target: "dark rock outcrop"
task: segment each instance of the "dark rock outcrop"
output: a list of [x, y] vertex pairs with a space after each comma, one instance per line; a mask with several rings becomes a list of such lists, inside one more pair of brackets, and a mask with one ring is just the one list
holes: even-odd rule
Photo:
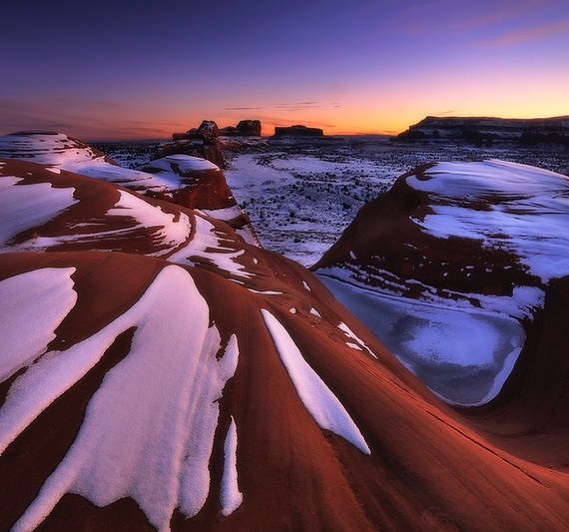
[[473, 144], [479, 146], [491, 146], [495, 143], [528, 146], [534, 146], [539, 144], [560, 145], [569, 147], [569, 116], [548, 118], [528, 119], [509, 119], [489, 117], [435, 117], [429, 116], [391, 139], [395, 141], [454, 142], [461, 144]]
[[220, 131], [215, 121], [204, 120], [198, 128], [193, 128], [184, 133], [174, 133], [172, 136], [173, 142], [163, 144], [158, 148], [154, 154], [154, 159], [159, 159], [171, 155], [182, 154], [205, 159], [210, 161], [221, 168], [227, 167], [217, 139], [219, 135]]
[[236, 127], [232, 126], [228, 126], [221, 129], [219, 134], [222, 136], [261, 136], [261, 122], [258, 120], [241, 120]]
[[275, 137], [292, 136], [296, 137], [317, 136], [323, 136], [324, 134], [322, 129], [318, 128], [309, 127], [302, 125], [295, 125], [287, 127], [275, 127]]
[[204, 140], [210, 142], [214, 142], [219, 135], [219, 128], [215, 121], [203, 120], [196, 132], [196, 135], [202, 136]]

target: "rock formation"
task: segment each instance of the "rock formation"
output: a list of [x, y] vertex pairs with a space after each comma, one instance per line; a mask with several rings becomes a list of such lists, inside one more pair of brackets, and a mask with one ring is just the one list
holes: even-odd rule
[[[323, 256], [316, 269], [332, 290], [397, 353], [403, 361], [441, 395], [454, 402], [466, 405], [487, 403], [496, 397], [511, 371], [524, 344], [525, 332], [518, 322], [529, 324], [542, 305], [550, 279], [569, 275], [569, 240], [565, 229], [569, 214], [569, 179], [562, 175], [528, 166], [493, 160], [467, 163], [440, 163], [420, 168], [401, 177], [391, 190], [364, 206], [336, 244]], [[386, 317], [389, 311], [394, 316], [392, 322]], [[398, 296], [397, 302], [388, 298]]]
[[474, 144], [480, 146], [491, 146], [495, 143], [502, 143], [526, 146], [534, 146], [540, 144], [552, 144], [569, 146], [569, 116], [538, 119], [508, 119], [485, 117], [433, 117], [429, 116], [392, 139], [398, 141], [454, 142], [462, 144]]
[[261, 136], [261, 122], [258, 120], [241, 120], [236, 127], [230, 126], [225, 127], [220, 130], [220, 135], [233, 137], [236, 136], [238, 137], [243, 136], [247, 137], [250, 136]]
[[308, 127], [303, 125], [292, 125], [294, 126], [282, 127], [275, 127], [275, 137], [320, 137], [324, 135], [323, 130], [319, 128]]
[[223, 172], [214, 164], [206, 160], [186, 155], [170, 155], [153, 161], [141, 171], [122, 168], [102, 153], [82, 142], [60, 133], [30, 132], [0, 137], [0, 153], [3, 157], [24, 158], [31, 161], [52, 164], [54, 172], [62, 169], [113, 182], [153, 198], [169, 201], [185, 207], [204, 210], [211, 216], [227, 221], [244, 239], [251, 243], [258, 243], [258, 239], [247, 215], [237, 203], [226, 182]]
[[[0, 332], [2, 339], [0, 389], [0, 529], [105, 530], [361, 530], [394, 529], [564, 529], [569, 505], [566, 362], [563, 346], [567, 306], [556, 312], [568, 289], [562, 280], [547, 299], [542, 318], [554, 315], [552, 336], [535, 335], [527, 356], [536, 378], [517, 378], [511, 400], [489, 411], [458, 411], [448, 408], [411, 374], [338, 302], [313, 274], [293, 262], [245, 242], [229, 225], [190, 208], [141, 195], [100, 178], [94, 179], [51, 165], [3, 158], [0, 163]], [[428, 196], [426, 171], [408, 183]], [[531, 415], [522, 414], [525, 400], [531, 402]], [[544, 187], [557, 186], [553, 176]], [[528, 197], [530, 207], [539, 195]]]
[[172, 136], [173, 142], [162, 144], [156, 151], [153, 158], [158, 159], [168, 156], [181, 154], [206, 159], [221, 168], [225, 168], [225, 161], [218, 141], [219, 129], [215, 121], [204, 120], [198, 128], [189, 129], [186, 133], [174, 133]]

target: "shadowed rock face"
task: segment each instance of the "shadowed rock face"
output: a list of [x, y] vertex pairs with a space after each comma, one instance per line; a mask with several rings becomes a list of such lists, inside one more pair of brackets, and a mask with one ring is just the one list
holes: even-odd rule
[[527, 460], [536, 445], [512, 432], [490, 434], [501, 415], [496, 411], [489, 423], [452, 411], [429, 392], [304, 268], [275, 254], [245, 243], [229, 225], [186, 207], [155, 200], [105, 181], [23, 161], [1, 160], [0, 165], [0, 205], [0, 229], [0, 331], [4, 348], [0, 362], [0, 476], [1, 529], [43, 529], [316, 530], [439, 529], [564, 528], [569, 498], [568, 480], [559, 459], [564, 451], [560, 421], [550, 435], [558, 443]]
[[172, 136], [173, 142], [161, 145], [155, 154], [155, 158], [161, 158], [168, 155], [183, 154], [204, 158], [212, 162], [221, 168], [225, 168], [226, 166], [222, 151], [222, 147], [218, 138], [219, 136], [234, 137], [240, 137], [261, 136], [261, 122], [258, 120], [243, 120], [238, 123], [236, 127], [232, 126], [228, 126], [220, 129], [214, 121], [204, 120], [198, 128], [193, 128], [184, 133], [174, 133]]
[[287, 127], [275, 127], [275, 137], [283, 137], [291, 136], [295, 137], [316, 136], [323, 136], [323, 130], [319, 128], [313, 128], [302, 125], [295, 125]]
[[154, 155], [154, 159], [160, 159], [172, 155], [186, 155], [206, 159], [221, 168], [225, 168], [226, 164], [223, 155], [216, 137], [206, 137], [199, 133], [195, 133], [179, 134], [175, 133], [173, 137], [174, 142], [162, 144], [156, 151]]

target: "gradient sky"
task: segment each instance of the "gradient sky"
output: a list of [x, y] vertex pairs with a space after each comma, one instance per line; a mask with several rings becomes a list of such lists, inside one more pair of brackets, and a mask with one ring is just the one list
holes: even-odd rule
[[272, 134], [274, 126], [301, 123], [324, 128], [327, 133], [396, 133], [427, 115], [534, 117], [569, 115], [569, 0], [438, 0], [428, 1], [378, 0], [271, 1], [205, 0], [127, 2], [102, 0], [94, 2], [11, 1], [2, 6], [0, 40], [0, 133], [26, 129], [57, 129], [84, 139], [167, 138], [174, 131], [184, 131], [206, 119], [215, 119], [221, 127], [247, 117], [263, 121], [263, 134]]

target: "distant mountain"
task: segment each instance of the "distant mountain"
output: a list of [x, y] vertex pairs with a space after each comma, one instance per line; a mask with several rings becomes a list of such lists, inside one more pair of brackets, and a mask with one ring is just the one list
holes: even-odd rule
[[448, 141], [464, 144], [473, 144], [479, 146], [490, 146], [496, 143], [505, 143], [526, 146], [534, 146], [540, 144], [555, 144], [569, 147], [569, 116], [531, 119], [510, 119], [487, 117], [436, 117], [428, 116], [402, 133], [391, 139], [395, 141], [406, 141], [410, 142], [419, 141], [437, 142]]

